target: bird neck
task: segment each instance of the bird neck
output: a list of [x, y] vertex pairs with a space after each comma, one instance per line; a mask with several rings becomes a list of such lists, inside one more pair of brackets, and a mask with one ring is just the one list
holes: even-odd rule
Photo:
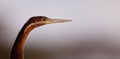
[[26, 40], [27, 37], [30, 32], [34, 27], [35, 29], [35, 26], [33, 25], [29, 25], [31, 24], [26, 23], [21, 30], [18, 35], [16, 39], [11, 52], [10, 59], [24, 59], [24, 47]]

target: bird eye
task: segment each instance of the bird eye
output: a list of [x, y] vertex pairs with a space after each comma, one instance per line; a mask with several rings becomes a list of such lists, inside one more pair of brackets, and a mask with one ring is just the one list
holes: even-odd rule
[[41, 21], [45, 21], [47, 19], [43, 18], [42, 17]]

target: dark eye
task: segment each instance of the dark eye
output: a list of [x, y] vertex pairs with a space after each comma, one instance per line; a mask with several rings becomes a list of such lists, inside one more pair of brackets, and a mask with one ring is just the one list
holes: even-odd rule
[[42, 17], [41, 21], [45, 21], [47, 19], [43, 18]]

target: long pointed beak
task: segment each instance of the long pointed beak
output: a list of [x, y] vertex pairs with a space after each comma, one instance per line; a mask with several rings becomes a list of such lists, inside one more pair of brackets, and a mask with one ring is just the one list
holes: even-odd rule
[[58, 23], [60, 23], [72, 21], [73, 20], [69, 20], [61, 19], [48, 19], [46, 22], [46, 24]]

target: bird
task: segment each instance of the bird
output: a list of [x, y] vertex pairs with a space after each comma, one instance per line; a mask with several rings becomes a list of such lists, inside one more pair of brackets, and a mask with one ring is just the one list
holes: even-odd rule
[[56, 23], [59, 23], [71, 21], [73, 20], [58, 19], [55, 19], [49, 18], [45, 16], [34, 16], [30, 18], [29, 19], [23, 26], [18, 34], [18, 36], [17, 36], [15, 41], [11, 50], [10, 59], [24, 59], [24, 48], [27, 37], [29, 34], [33, 29], [44, 25]]

